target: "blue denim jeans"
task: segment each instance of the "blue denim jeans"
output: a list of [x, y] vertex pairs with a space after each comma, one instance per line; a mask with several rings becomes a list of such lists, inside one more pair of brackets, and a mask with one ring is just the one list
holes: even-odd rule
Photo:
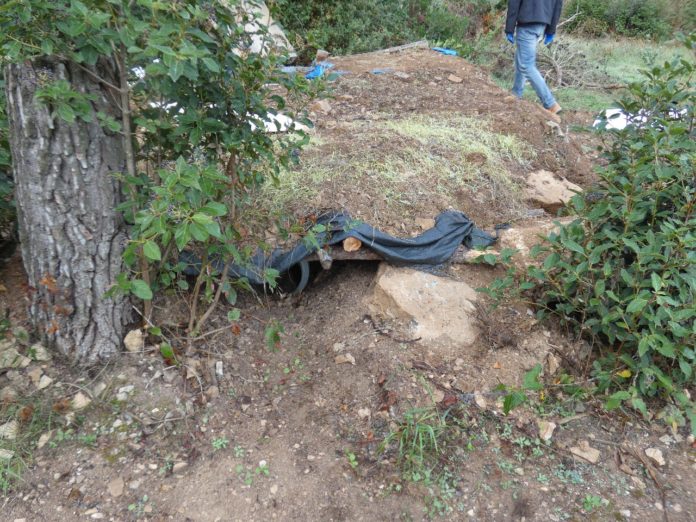
[[517, 27], [516, 31], [516, 41], [517, 47], [515, 55], [515, 76], [512, 91], [515, 96], [521, 98], [523, 93], [525, 82], [529, 81], [543, 105], [547, 109], [553, 106], [556, 101], [544, 79], [539, 72], [536, 66], [536, 52], [539, 39], [544, 35], [546, 27], [544, 24], [535, 24]]

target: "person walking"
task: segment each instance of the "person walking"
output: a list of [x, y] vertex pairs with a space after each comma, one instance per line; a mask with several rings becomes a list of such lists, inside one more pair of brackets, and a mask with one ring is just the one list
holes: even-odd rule
[[508, 0], [508, 6], [505, 30], [506, 36], [509, 42], [517, 45], [515, 55], [515, 73], [512, 91], [517, 98], [522, 98], [525, 82], [529, 81], [546, 110], [556, 117], [562, 109], [555, 99], [544, 79], [536, 67], [536, 55], [538, 42], [543, 37], [545, 45], [550, 45], [554, 39], [562, 8], [563, 0]]

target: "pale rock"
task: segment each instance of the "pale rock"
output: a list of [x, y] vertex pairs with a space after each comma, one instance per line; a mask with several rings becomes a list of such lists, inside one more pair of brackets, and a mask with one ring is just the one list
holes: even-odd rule
[[335, 363], [338, 364], [344, 364], [349, 363], [353, 365], [357, 364], [356, 363], [354, 357], [349, 353], [345, 353], [347, 354], [341, 354], [335, 357]]
[[570, 452], [574, 455], [587, 461], [595, 465], [599, 460], [601, 455], [600, 451], [590, 446], [588, 441], [584, 440], [580, 441], [579, 445], [574, 447], [570, 447]]
[[406, 268], [396, 267], [382, 263], [377, 275], [375, 288], [369, 308], [373, 314], [409, 321], [412, 326], [413, 337], [419, 337], [426, 341], [447, 341], [458, 346], [468, 346], [474, 343], [478, 336], [475, 302], [478, 298], [477, 292], [465, 283]]
[[179, 472], [186, 468], [188, 465], [188, 463], [184, 461], [180, 461], [173, 464], [172, 471], [175, 473]]
[[525, 192], [526, 198], [539, 206], [552, 213], [556, 213], [559, 209], [566, 205], [575, 194], [582, 191], [581, 187], [566, 180], [557, 178], [551, 171], [540, 170], [530, 174], [527, 178]]
[[46, 375], [42, 375], [38, 383], [37, 387], [40, 391], [48, 387], [53, 383], [53, 379]]
[[447, 79], [451, 82], [454, 83], [462, 83], [463, 81], [463, 79], [453, 74], [450, 74]]
[[371, 413], [369, 408], [361, 408], [360, 410], [359, 408], [357, 413], [359, 418], [362, 419], [367, 419], [370, 417]]
[[13, 520], [15, 521], [13, 522], [26, 522], [26, 518], [17, 518]]
[[217, 377], [224, 377], [223, 361], [216, 361], [215, 364], [215, 373]]
[[392, 74], [397, 78], [398, 78], [402, 80], [408, 80], [412, 77], [407, 73], [402, 71], [397, 71]]
[[275, 484], [270, 487], [270, 493], [275, 496], [278, 492], [279, 488], [278, 485]]
[[113, 497], [120, 497], [123, 493], [125, 484], [122, 477], [118, 477], [111, 480], [108, 485], [108, 490], [109, 494]]
[[14, 451], [11, 451], [6, 449], [0, 448], [0, 461], [8, 461], [15, 455]]
[[8, 404], [12, 403], [16, 401], [18, 397], [18, 393], [14, 388], [10, 386], [6, 386], [0, 390], [0, 401], [4, 404]]
[[80, 410], [85, 408], [93, 401], [81, 392], [78, 392], [73, 398], [71, 402], [71, 406], [73, 410]]
[[435, 389], [432, 394], [432, 398], [435, 403], [441, 403], [445, 398], [445, 394], [442, 390], [438, 389]]
[[40, 449], [42, 448], [49, 442], [53, 435], [53, 430], [51, 430], [47, 432], [42, 434], [39, 438], [37, 444], [37, 448]]
[[47, 348], [42, 345], [37, 343], [33, 345], [29, 348], [28, 353], [33, 360], [43, 362], [47, 362], [53, 358]]
[[322, 99], [315, 102], [311, 107], [312, 110], [326, 114], [331, 113], [332, 109], [330, 102], [326, 99]]
[[103, 519], [105, 515], [99, 512], [95, 512], [97, 513], [93, 513], [91, 516], [92, 519]]
[[553, 433], [557, 426], [555, 423], [541, 420], [537, 421], [539, 431], [539, 435], [540, 439], [546, 442], [550, 441], [553, 435]]
[[665, 466], [666, 462], [663, 455], [661, 450], [657, 448], [649, 448], [645, 450], [645, 454], [653, 461], [660, 466]]
[[38, 367], [27, 372], [27, 374], [30, 379], [35, 386], [39, 386], [38, 385], [43, 374], [43, 372], [42, 368]]
[[322, 49], [317, 49], [316, 54], [315, 60], [317, 63], [322, 62], [328, 59], [330, 55], [331, 54], [327, 51]]
[[0, 426], [0, 439], [11, 440], [16, 440], [17, 436], [19, 432], [19, 424], [16, 420], [12, 420]]
[[520, 476], [524, 476], [524, 470], [522, 467], [518, 467], [514, 469], [515, 474], [519, 475]]
[[333, 344], [333, 351], [336, 353], [341, 353], [345, 348], [345, 343], [339, 342]]
[[672, 507], [673, 511], [679, 513], [681, 513], [683, 510], [682, 506], [679, 504], [674, 504]]
[[419, 217], [415, 218], [415, 224], [422, 230], [428, 230], [434, 227], [435, 225], [435, 220], [432, 218], [426, 218]]
[[560, 369], [561, 361], [559, 357], [552, 353], [548, 353], [546, 358], [548, 374], [552, 376]]
[[129, 481], [128, 488], [132, 490], [136, 490], [140, 487], [141, 483], [141, 480], [134, 480], [130, 482]]
[[0, 348], [0, 369], [7, 368], [25, 368], [31, 364], [31, 359], [22, 355], [11, 345], [4, 343]]
[[100, 397], [107, 387], [107, 384], [102, 381], [100, 381], [93, 386], [92, 391], [94, 397]]
[[144, 350], [144, 345], [145, 337], [141, 329], [134, 329], [129, 332], [124, 339], [124, 344], [127, 351], [132, 352], [139, 352]]
[[487, 407], [487, 402], [485, 398], [481, 392], [479, 391], [474, 391], [474, 401], [478, 408], [479, 407], [481, 410], [485, 410]]

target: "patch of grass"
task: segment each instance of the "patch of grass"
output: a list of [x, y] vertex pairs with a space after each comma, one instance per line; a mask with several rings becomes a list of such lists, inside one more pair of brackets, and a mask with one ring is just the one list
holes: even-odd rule
[[357, 210], [363, 209], [361, 218], [369, 213], [370, 222], [376, 226], [390, 225], [417, 216], [419, 211], [432, 213], [435, 205], [441, 210], [450, 207], [458, 208], [462, 194], [469, 194], [473, 199], [505, 209], [512, 217], [521, 207], [521, 191], [513, 172], [525, 168], [534, 156], [533, 148], [519, 138], [494, 132], [485, 120], [447, 115], [411, 116], [406, 119], [348, 123], [345, 133], [351, 136], [350, 146], [330, 141], [311, 148], [303, 154], [299, 166], [281, 174], [277, 183], [266, 182], [254, 195], [253, 216], [244, 217], [244, 223], [270, 214], [275, 220], [285, 216], [302, 216], [328, 208], [347, 208], [356, 218]]
[[11, 458], [0, 460], [0, 491], [5, 494], [20, 482], [23, 472], [31, 461], [37, 441], [42, 434], [56, 427], [57, 414], [52, 411], [50, 402], [35, 398], [31, 400], [27, 399], [6, 405], [0, 405], [0, 425], [13, 421], [18, 422], [18, 432], [16, 438], [11, 440], [4, 438], [0, 439], [0, 448], [12, 454]]

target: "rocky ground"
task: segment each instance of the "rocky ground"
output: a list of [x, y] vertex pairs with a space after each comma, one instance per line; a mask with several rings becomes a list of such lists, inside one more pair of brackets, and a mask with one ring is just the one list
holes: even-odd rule
[[[196, 353], [170, 365], [146, 335], [130, 333], [123, 359], [79, 375], [22, 335], [22, 296], [27, 294], [16, 256], [4, 269], [2, 303], [9, 311], [6, 339], [0, 349], [0, 486], [3, 490], [2, 520], [323, 520], [491, 520], [696, 520], [696, 447], [686, 431], [644, 421], [630, 411], [605, 412], [600, 401], [572, 392], [563, 383], [586, 375], [589, 346], [554, 324], [539, 323], [527, 302], [507, 303], [493, 310], [476, 288], [490, 284], [505, 269], [479, 264], [454, 264], [426, 272], [365, 262], [336, 262], [330, 272], [320, 272], [302, 296], [287, 298], [259, 295], [242, 297], [240, 330], [223, 329], [197, 342]], [[550, 230], [562, 201], [591, 183], [592, 139], [563, 123], [555, 126], [530, 102], [513, 103], [477, 69], [461, 60], [422, 49], [394, 55], [381, 53], [335, 60], [337, 69], [349, 72], [336, 83], [334, 99], [314, 108], [321, 154], [351, 148], [350, 122], [415, 114], [485, 117], [495, 132], [513, 133], [537, 151], [527, 162], [506, 162], [521, 192], [517, 217], [496, 248], [515, 247], [519, 267], [533, 261], [527, 256], [539, 233]], [[439, 201], [414, 201], [406, 215], [397, 214], [394, 206], [360, 197], [363, 192], [347, 183], [316, 192], [318, 207], [331, 205], [331, 193], [353, 214], [378, 215], [386, 229], [417, 234], [443, 206]], [[543, 388], [525, 405], [504, 416], [501, 384], [513, 389], [536, 364], [541, 364]], [[465, 191], [449, 201], [488, 228], [508, 216], [488, 199]], [[158, 301], [158, 314], [175, 320], [176, 306]], [[423, 466], [413, 456], [420, 443], [430, 457]], [[591, 121], [591, 115], [565, 115], [576, 124]], [[436, 433], [437, 449], [428, 446], [429, 433]], [[461, 161], [479, 164], [487, 158], [471, 157]], [[225, 324], [223, 311], [210, 328]], [[266, 335], [272, 325], [279, 339]]]

